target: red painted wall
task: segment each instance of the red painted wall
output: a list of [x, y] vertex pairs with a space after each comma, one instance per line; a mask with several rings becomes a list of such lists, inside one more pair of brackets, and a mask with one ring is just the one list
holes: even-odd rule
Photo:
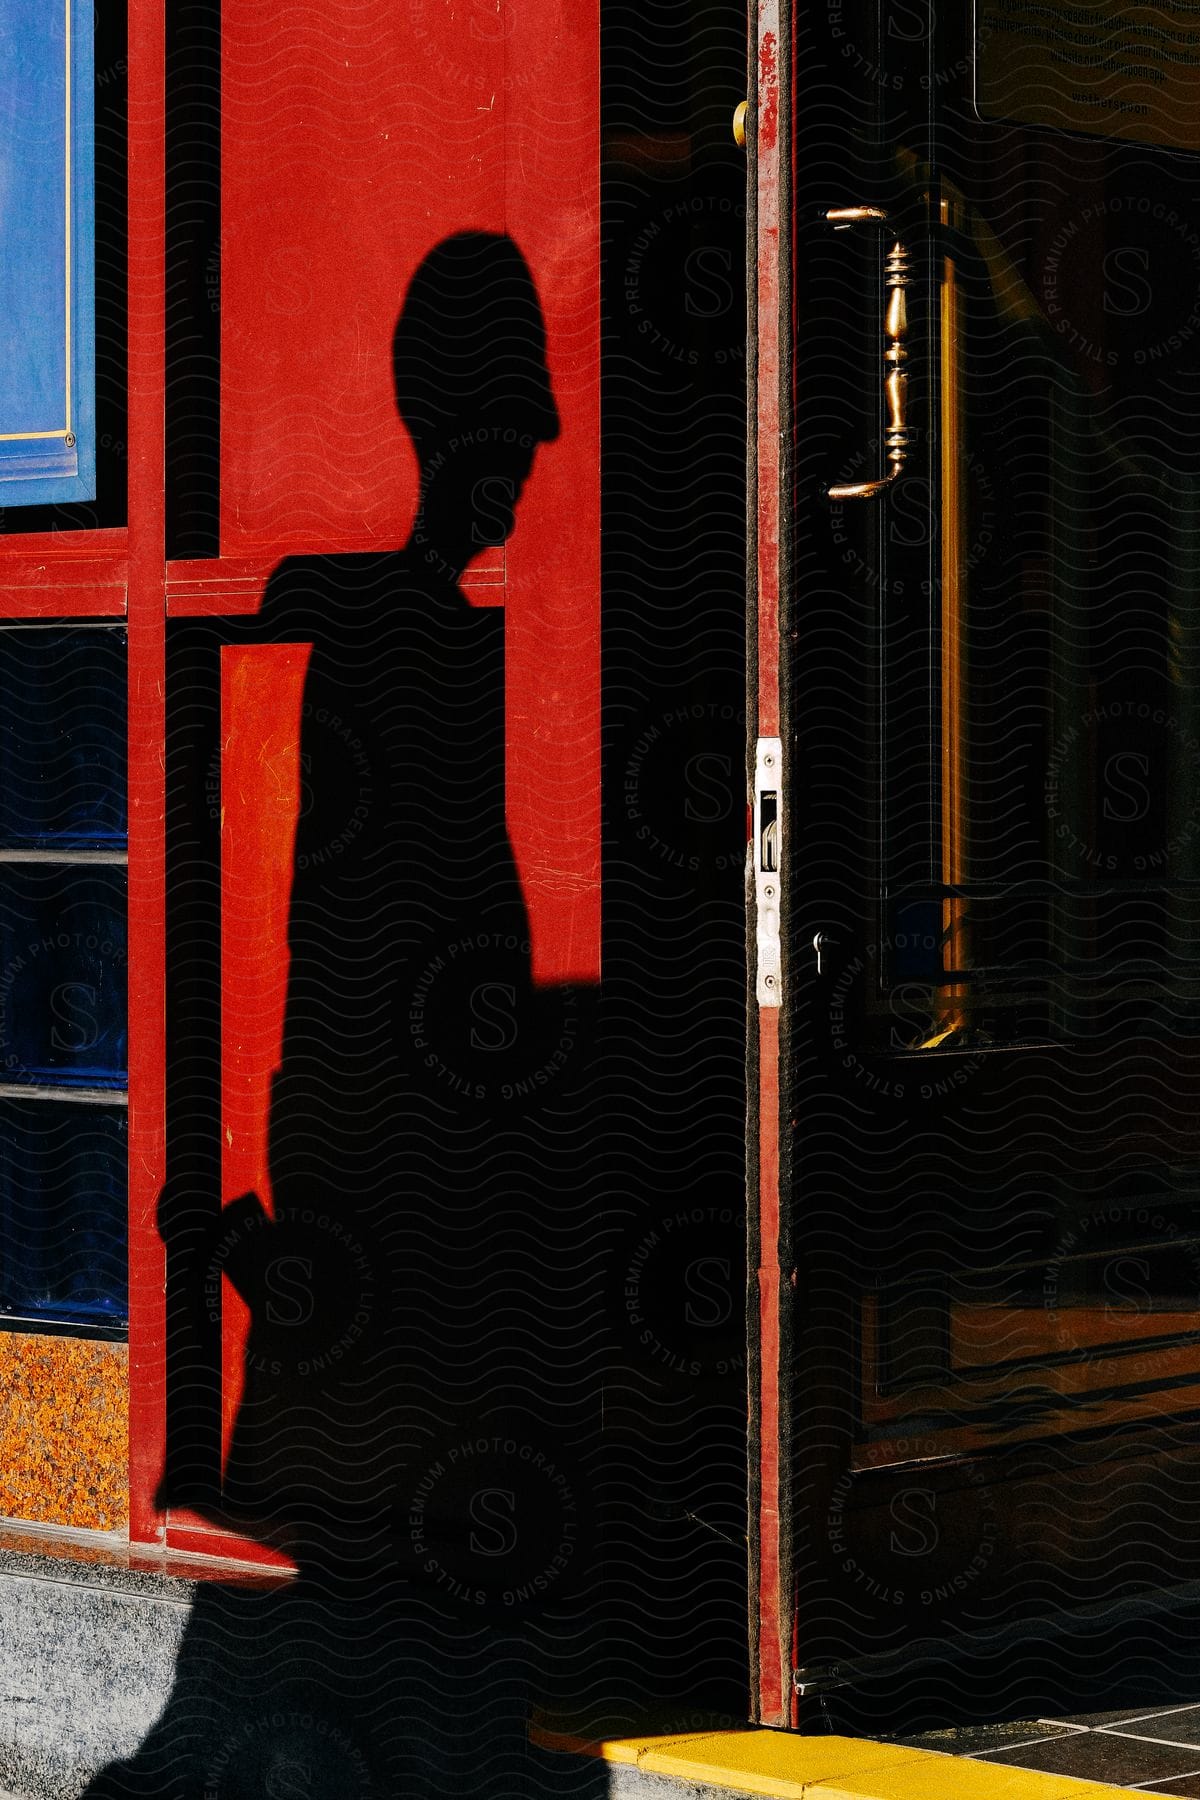
[[[253, 612], [273, 566], [287, 554], [400, 547], [410, 531], [416, 496], [416, 463], [392, 395], [391, 335], [410, 276], [436, 242], [464, 228], [508, 232], [530, 265], [547, 324], [547, 355], [562, 433], [539, 451], [508, 545], [484, 552], [463, 579], [472, 601], [505, 607], [506, 812], [530, 914], [535, 981], [592, 982], [599, 976], [599, 48], [597, 0], [368, 0], [335, 0], [317, 12], [259, 0], [224, 0], [222, 47], [221, 440], [221, 559], [171, 566], [171, 614]], [[268, 1205], [266, 1130], [270, 1077], [280, 1058], [287, 968], [287, 893], [296, 815], [303, 646], [226, 650], [222, 659], [222, 1190], [225, 1201], [254, 1188]], [[247, 1315], [226, 1282], [223, 1295], [222, 1408], [225, 1442], [238, 1407]], [[238, 1549], [200, 1521], [172, 1514], [168, 1541], [199, 1549]]]
[[598, 0], [336, 0], [314, 11], [261, 0], [225, 0], [222, 48], [221, 554], [264, 564], [291, 552], [398, 548], [409, 532], [416, 493], [416, 463], [392, 396], [391, 333], [410, 275], [437, 241], [464, 228], [509, 232], [529, 262], [547, 320], [548, 358], [563, 431], [539, 451], [510, 544], [486, 554], [468, 589], [480, 603], [506, 605], [508, 823], [531, 910], [535, 979], [547, 983], [596, 979], [599, 953], [599, 791]]
[[[469, 568], [464, 584], [474, 602], [505, 606], [507, 816], [531, 915], [535, 979], [545, 983], [596, 980], [599, 966], [599, 0], [333, 0], [303, 10], [276, 0], [225, 0], [222, 37], [221, 556], [166, 564], [164, 502], [166, 56], [159, 0], [130, 0], [128, 35], [128, 527], [9, 535], [0, 541], [0, 616], [128, 616], [130, 676], [130, 1292], [129, 1491], [131, 1539], [273, 1559], [180, 1513], [166, 1523], [155, 1500], [166, 1443], [165, 1259], [157, 1212], [165, 1176], [165, 617], [255, 612], [272, 567], [287, 553], [398, 547], [409, 532], [416, 468], [391, 395], [390, 337], [409, 276], [436, 241], [463, 228], [506, 230], [523, 250], [540, 292], [562, 435], [539, 452], [510, 542]], [[300, 651], [293, 645], [223, 669], [223, 889], [224, 1196], [262, 1184], [268, 1082], [279, 1055], [286, 963], [286, 869], [296, 808]], [[236, 1410], [244, 1322], [225, 1287], [225, 1420]]]

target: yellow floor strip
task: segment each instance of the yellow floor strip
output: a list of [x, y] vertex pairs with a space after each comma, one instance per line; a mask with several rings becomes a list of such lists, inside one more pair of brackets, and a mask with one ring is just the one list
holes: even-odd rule
[[587, 1754], [659, 1775], [784, 1800], [1110, 1800], [1130, 1793], [1127, 1789], [1061, 1775], [972, 1760], [941, 1753], [836, 1736], [806, 1737], [796, 1733], [758, 1729], [616, 1739], [595, 1743], [535, 1725], [531, 1740], [549, 1750]]

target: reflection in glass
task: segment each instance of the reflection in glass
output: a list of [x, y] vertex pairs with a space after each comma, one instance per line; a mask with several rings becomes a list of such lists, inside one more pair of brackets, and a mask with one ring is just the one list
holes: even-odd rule
[[90, 865], [0, 864], [0, 1082], [39, 1085], [123, 1088], [127, 1061], [125, 869]]
[[0, 1315], [65, 1323], [121, 1325], [127, 1317], [126, 1231], [126, 1114], [124, 1108], [0, 1100]]
[[123, 628], [72, 626], [61, 628], [10, 627], [0, 630], [0, 845], [72, 849], [124, 847], [126, 831], [126, 634]]

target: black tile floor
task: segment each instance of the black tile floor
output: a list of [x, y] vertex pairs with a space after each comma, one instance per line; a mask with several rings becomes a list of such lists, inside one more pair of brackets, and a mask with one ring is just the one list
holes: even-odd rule
[[991, 1761], [1116, 1785], [1139, 1792], [1178, 1796], [1182, 1800], [1200, 1800], [1200, 1702], [1149, 1710], [1145, 1708], [940, 1731], [900, 1740], [908, 1745], [953, 1753], [979, 1761]]

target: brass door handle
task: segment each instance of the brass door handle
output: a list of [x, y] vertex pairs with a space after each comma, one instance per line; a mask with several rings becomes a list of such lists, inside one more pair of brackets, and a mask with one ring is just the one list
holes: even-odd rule
[[[875, 498], [895, 482], [903, 471], [910, 439], [906, 421], [907, 381], [906, 360], [908, 261], [907, 251], [899, 239], [893, 239], [885, 264], [886, 301], [883, 330], [884, 393], [888, 419], [885, 436], [887, 471], [873, 480], [829, 487], [828, 498], [835, 500]], [[883, 209], [867, 206], [828, 209], [825, 219], [841, 230], [862, 222], [886, 224], [888, 215]]]

